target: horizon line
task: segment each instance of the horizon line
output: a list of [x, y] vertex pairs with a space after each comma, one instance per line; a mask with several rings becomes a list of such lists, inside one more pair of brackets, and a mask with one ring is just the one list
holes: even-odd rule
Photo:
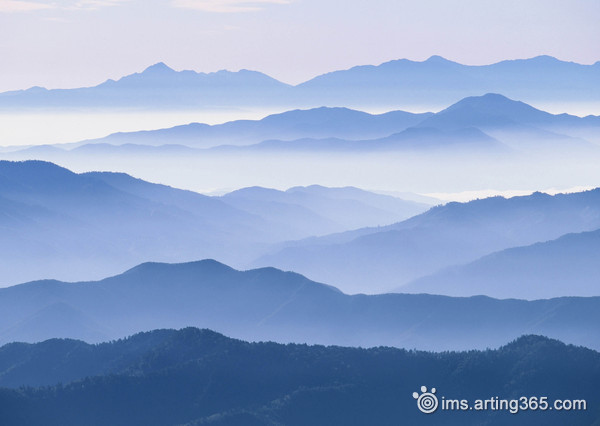
[[379, 67], [391, 63], [404, 61], [408, 62], [421, 64], [432, 61], [439, 60], [446, 62], [474, 68], [492, 66], [508, 62], [529, 61], [542, 58], [546, 58], [563, 63], [584, 66], [595, 66], [600, 64], [600, 59], [595, 62], [590, 64], [563, 60], [551, 55], [546, 54], [542, 54], [526, 58], [520, 58], [504, 59], [496, 62], [480, 64], [470, 64], [458, 62], [436, 54], [434, 54], [425, 59], [420, 61], [406, 58], [400, 58], [392, 59], [376, 64], [360, 64], [354, 65], [348, 68], [343, 68], [322, 72], [298, 83], [290, 83], [272, 76], [262, 71], [246, 68], [242, 68], [230, 70], [225, 68], [214, 71], [203, 71], [185, 68], [174, 68], [168, 65], [162, 60], [147, 66], [140, 71], [135, 72], [123, 75], [117, 79], [109, 78], [104, 79], [94, 85], [84, 86], [56, 87], [49, 87], [34, 85], [19, 89], [14, 89], [0, 92], [0, 94], [14, 93], [37, 89], [40, 90], [68, 90], [94, 88], [102, 84], [112, 81], [118, 81], [123, 78], [135, 75], [140, 75], [152, 68], [158, 66], [163, 66], [169, 70], [177, 73], [186, 72], [192, 72], [202, 75], [211, 75], [224, 72], [237, 73], [246, 71], [259, 73], [268, 77], [278, 82], [292, 87], [296, 87], [322, 76], [364, 67]]

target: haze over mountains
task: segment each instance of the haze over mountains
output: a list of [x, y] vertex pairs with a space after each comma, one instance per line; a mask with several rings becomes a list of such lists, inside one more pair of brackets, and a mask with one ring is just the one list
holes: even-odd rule
[[[2, 286], [34, 279], [51, 278], [78, 280], [104, 277], [148, 260], [181, 261], [212, 257], [235, 264], [247, 262], [261, 253], [268, 245], [286, 240], [326, 234], [368, 225], [391, 223], [428, 209], [426, 205], [350, 188], [334, 189], [320, 187], [296, 188], [286, 193], [273, 190], [255, 189], [219, 198], [145, 182], [125, 174], [109, 173], [76, 174], [50, 163], [31, 161], [22, 163], [0, 162], [0, 223], [3, 229], [3, 237], [0, 242]], [[257, 192], [274, 193], [274, 199], [267, 205]], [[350, 219], [346, 217], [346, 209], [352, 209], [356, 214]]]
[[[403, 111], [396, 111], [375, 115], [346, 108], [328, 108], [324, 107], [306, 110], [296, 110], [270, 115], [260, 120], [241, 120], [215, 125], [196, 123], [164, 129], [125, 133], [115, 133], [104, 138], [57, 146], [68, 150], [90, 144], [163, 146], [168, 145], [181, 145], [191, 148], [209, 148], [221, 145], [246, 146], [274, 140], [291, 141], [288, 145], [293, 146], [293, 141], [298, 139], [317, 140], [336, 138], [352, 147], [363, 144], [367, 150], [378, 141], [383, 144], [402, 137], [407, 140], [415, 139], [416, 145], [412, 148], [419, 148], [419, 137], [428, 136], [432, 140], [441, 137], [440, 144], [444, 143], [444, 132], [457, 132], [456, 138], [473, 136], [476, 129], [480, 131], [481, 138], [491, 137], [485, 133], [506, 138], [515, 149], [526, 148], [529, 139], [543, 140], [546, 145], [553, 140], [562, 140], [570, 150], [578, 144], [585, 145], [579, 135], [586, 134], [594, 142], [600, 135], [600, 117], [595, 116], [581, 117], [565, 114], [550, 114], [519, 101], [513, 100], [499, 94], [489, 93], [482, 96], [468, 97], [435, 114], [429, 113], [415, 114]], [[520, 136], [520, 143], [514, 139]]]
[[420, 278], [397, 289], [401, 292], [408, 292], [442, 294], [456, 296], [467, 296], [481, 294], [502, 298], [513, 297], [528, 299], [543, 297], [554, 297], [564, 295], [567, 290], [572, 295], [588, 296], [600, 294], [598, 279], [600, 275], [600, 230], [568, 234], [557, 239], [528, 246], [512, 248], [496, 252], [469, 263], [444, 269], [430, 276]]
[[223, 71], [207, 74], [190, 71], [175, 71], [162, 63], [155, 64], [142, 72], [124, 77], [116, 81], [109, 80], [93, 88], [47, 90], [39, 87], [0, 94], [0, 108], [80, 108], [84, 107], [169, 109], [170, 108], [263, 106], [295, 107], [336, 106], [390, 108], [411, 105], [437, 106], [455, 102], [461, 98], [488, 92], [495, 92], [530, 102], [557, 101], [598, 101], [600, 97], [599, 63], [586, 65], [564, 62], [548, 56], [541, 56], [529, 59], [506, 61], [484, 66], [462, 65], [434, 55], [426, 61], [416, 62], [404, 59], [387, 62], [377, 66], [367, 65], [325, 74], [296, 86], [289, 86], [258, 72], [243, 70], [236, 72]]
[[[178, 146], [201, 149], [222, 146], [247, 146], [259, 148], [273, 148], [276, 144], [278, 149], [355, 150], [406, 149], [413, 150], [439, 148], [465, 143], [474, 152], [488, 148], [497, 148], [498, 140], [508, 143], [512, 149], [529, 151], [534, 148], [536, 153], [560, 149], [591, 148], [595, 146], [583, 139], [582, 134], [593, 142], [600, 141], [600, 117], [590, 116], [583, 118], [566, 114], [555, 115], [537, 109], [499, 94], [489, 93], [482, 96], [468, 97], [435, 114], [429, 113], [415, 114], [402, 111], [393, 111], [383, 114], [375, 115], [345, 108], [329, 108], [323, 107], [306, 110], [295, 110], [268, 116], [260, 120], [240, 120], [212, 126], [200, 123], [196, 123], [164, 129], [125, 133], [115, 133], [104, 138], [57, 146], [59, 148], [81, 152], [82, 146], [93, 144], [161, 147], [168, 154], [167, 145], [173, 145], [171, 152]], [[40, 154], [61, 152], [43, 147], [38, 147], [31, 151]], [[103, 152], [99, 146], [96, 153]]]
[[455, 295], [487, 295], [496, 297], [533, 299], [566, 296], [600, 296], [600, 290], [593, 278], [597, 269], [595, 230], [600, 229], [600, 207], [599, 190], [551, 196], [542, 193], [506, 199], [498, 197], [435, 207], [352, 188], [295, 187], [285, 191], [256, 187], [242, 189], [217, 198], [150, 183], [119, 173], [73, 173], [48, 162], [0, 163], [0, 216], [4, 237], [1, 242], [3, 286], [36, 279], [54, 278], [71, 281], [102, 278], [149, 260], [177, 262], [214, 258], [240, 268], [272, 266], [301, 273], [312, 279], [336, 286], [348, 293], [377, 293], [393, 291]]
[[311, 154], [322, 152], [355, 153], [379, 153], [410, 152], [427, 153], [432, 152], [437, 154], [444, 153], [451, 155], [465, 153], [469, 155], [497, 153], [502, 154], [511, 151], [505, 145], [475, 128], [462, 129], [448, 132], [430, 128], [410, 128], [383, 138], [371, 140], [351, 141], [333, 138], [325, 139], [313, 139], [305, 138], [291, 141], [271, 140], [247, 147], [220, 147], [214, 148], [234, 152], [270, 152], [279, 153], [293, 152]]
[[211, 126], [206, 124], [197, 123], [165, 129], [113, 134], [98, 140], [81, 142], [75, 145], [91, 143], [103, 143], [115, 145], [130, 144], [159, 146], [169, 144], [177, 144], [195, 148], [206, 148], [222, 145], [250, 145], [273, 139], [291, 140], [301, 138], [326, 138], [330, 137], [345, 138], [353, 140], [362, 139], [381, 138], [404, 130], [419, 123], [432, 113], [415, 114], [402, 111], [394, 111], [376, 115], [345, 108], [331, 108], [322, 107], [308, 110], [294, 110], [268, 116], [260, 120], [239, 120]]
[[231, 206], [257, 215], [266, 219], [271, 223], [280, 223], [281, 228], [295, 223], [306, 226], [304, 233], [314, 235], [318, 222], [326, 220], [330, 222], [329, 226], [323, 226], [319, 234], [340, 226], [346, 229], [354, 229], [364, 227], [367, 223], [371, 225], [382, 225], [392, 223], [399, 217], [409, 218], [430, 208], [426, 204], [407, 201], [397, 198], [373, 193], [351, 187], [343, 188], [328, 188], [316, 185], [306, 187], [295, 187], [282, 191], [258, 187], [245, 188], [223, 195], [220, 199]]
[[597, 142], [599, 135], [600, 117], [596, 116], [579, 117], [567, 114], [552, 114], [542, 111], [522, 102], [513, 100], [499, 94], [489, 93], [483, 96], [467, 97], [419, 123], [417, 127], [432, 128], [449, 131], [473, 127], [480, 129], [488, 134], [501, 140], [516, 149], [529, 150], [536, 147], [538, 152], [544, 150], [566, 148], [572, 151], [579, 148], [585, 148], [586, 143], [580, 136], [588, 137], [592, 142]]
[[[375, 293], [396, 289], [403, 292], [402, 285], [450, 266], [470, 262], [500, 250], [556, 239], [566, 234], [600, 229], [600, 189], [580, 193], [551, 195], [537, 193], [527, 196], [509, 198], [495, 197], [464, 203], [451, 203], [434, 208], [418, 216], [387, 227], [361, 229], [340, 234], [290, 243], [254, 262], [254, 266], [272, 266], [301, 273], [312, 279], [334, 285], [348, 292], [364, 291]], [[493, 277], [499, 266], [480, 270], [480, 279], [490, 273], [490, 282], [472, 280], [469, 289], [464, 292], [460, 284], [455, 291], [450, 285], [446, 290], [444, 272], [440, 272], [435, 291], [444, 294], [492, 294], [499, 297], [541, 298], [562, 295], [600, 295], [600, 288], [584, 274], [577, 273], [566, 280], [564, 274], [558, 275], [547, 285], [536, 285], [541, 279], [529, 280], [527, 272], [534, 273], [535, 266], [553, 271], [555, 256], [549, 255], [523, 269], [513, 269], [512, 274], [525, 273], [517, 282], [528, 285], [519, 286], [509, 283], [504, 284], [500, 276], [510, 278], [510, 272]], [[583, 269], [587, 271], [595, 269], [593, 255], [579, 256], [566, 250], [563, 263], [573, 262], [570, 270], [575, 271], [580, 263], [591, 262]], [[435, 288], [426, 285], [422, 290], [415, 284], [407, 288], [412, 292], [426, 292]], [[513, 266], [505, 262], [503, 266], [510, 270]]]
[[441, 351], [448, 350], [496, 347], [523, 334], [536, 333], [596, 349], [600, 340], [597, 324], [600, 319], [600, 297], [582, 298], [561, 298], [534, 301], [498, 300], [485, 297], [461, 298], [427, 295], [389, 294], [369, 296], [363, 295], [346, 295], [333, 287], [313, 282], [298, 274], [267, 268], [240, 272], [212, 260], [181, 264], [145, 263], [119, 275], [96, 282], [68, 283], [53, 281], [39, 281], [0, 289], [0, 342], [23, 341], [36, 342], [52, 337], [70, 337], [92, 342], [108, 341], [145, 330], [191, 326], [205, 327], [248, 340], [272, 340], [280, 342], [301, 342], [369, 347], [383, 345]]
[[38, 146], [1, 153], [0, 158], [11, 160], [43, 159], [77, 171], [109, 170], [122, 171], [146, 180], [201, 192], [226, 191], [251, 186], [286, 188], [319, 184], [330, 187], [352, 186], [386, 191], [428, 193], [494, 189], [498, 190], [597, 187], [597, 164], [600, 159], [600, 118], [593, 116], [583, 118], [566, 115], [553, 115], [497, 94], [466, 98], [436, 114], [414, 114], [399, 112], [374, 115], [343, 108], [322, 108], [290, 111], [254, 121], [236, 121], [216, 126], [196, 124], [161, 130], [115, 134], [104, 139], [85, 141], [72, 145]]
[[[17, 118], [40, 134], [67, 123], [75, 130], [90, 123], [67, 118], [78, 113], [100, 121], [103, 114], [127, 121], [136, 113], [161, 118], [154, 128], [189, 122], [197, 111], [199, 121], [213, 122], [208, 115], [236, 111], [236, 118], [281, 111], [258, 120], [237, 120], [219, 124], [193, 123], [155, 130], [136, 124], [109, 130], [146, 129], [101, 137], [91, 133], [53, 145], [10, 143], [10, 129], [1, 133], [0, 193], [0, 346], [0, 390], [0, 425], [289, 425], [478, 424], [599, 424], [600, 277], [600, 116], [553, 115], [531, 105], [569, 111], [586, 103], [600, 105], [600, 62], [584, 66], [545, 56], [469, 67], [434, 56], [423, 62], [400, 60], [325, 74], [293, 87], [256, 71], [202, 73], [173, 70], [162, 62], [135, 74], [87, 88], [49, 91], [40, 87], [0, 94], [0, 116]], [[422, 416], [412, 395], [424, 385], [439, 388], [439, 398], [541, 397], [587, 400], [589, 409], [568, 413], [526, 412], [516, 415], [489, 410]], [[443, 204], [422, 194], [448, 199], [475, 193], [532, 194], [510, 198], [496, 197]], [[38, 113], [51, 120], [39, 128], [27, 118]], [[307, 344], [340, 345], [373, 349], [311, 346]], [[409, 194], [406, 200], [382, 193]], [[435, 354], [405, 349], [439, 351]]]

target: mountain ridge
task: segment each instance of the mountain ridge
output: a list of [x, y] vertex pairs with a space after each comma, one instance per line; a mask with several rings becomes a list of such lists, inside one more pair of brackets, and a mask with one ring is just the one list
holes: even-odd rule
[[[222, 71], [211, 73], [199, 73], [195, 71], [176, 71], [161, 63], [148, 67], [140, 73], [134, 73], [117, 80], [108, 80], [96, 86], [86, 88], [14, 91], [0, 94], [0, 107], [6, 108], [91, 106], [108, 107], [121, 106], [177, 109], [195, 106], [247, 106], [257, 102], [261, 105], [315, 106], [330, 105], [356, 106], [361, 105], [400, 106], [399, 99], [403, 99], [404, 104], [440, 104], [484, 92], [499, 92], [529, 101], [555, 100], [561, 98], [569, 101], [598, 100], [600, 93], [593, 88], [598, 87], [597, 65], [583, 65], [542, 56], [527, 59], [502, 61], [493, 64], [476, 66], [464, 65], [433, 55], [425, 61], [395, 60], [376, 65], [364, 65], [323, 74], [294, 86], [288, 85], [257, 71], [240, 70], [236, 72]], [[179, 102], [175, 102], [167, 92], [156, 91], [152, 97], [141, 92], [131, 96], [140, 79], [151, 79], [158, 76], [173, 76], [172, 82], [161, 82], [159, 86], [186, 89], [189, 93], [179, 97]], [[200, 87], [197, 80], [212, 80], [213, 88], [204, 85], [201, 100], [196, 96]], [[111, 92], [115, 86], [132, 91], [127, 98]], [[564, 83], [570, 81], [568, 89]], [[214, 87], [222, 87], [214, 92]]]
[[[488, 93], [481, 96], [466, 97], [437, 113], [412, 113], [398, 110], [380, 114], [372, 114], [347, 108], [323, 107], [308, 109], [296, 109], [270, 115], [258, 120], [237, 120], [215, 125], [192, 123], [162, 129], [115, 133], [102, 138], [52, 146], [26, 148], [21, 151], [49, 155], [72, 151], [92, 150], [94, 144], [101, 153], [102, 148], [116, 150], [115, 146], [152, 150], [142, 145], [161, 150], [183, 148], [228, 150], [239, 146], [255, 149], [276, 145], [281, 149], [310, 149], [366, 150], [383, 148], [396, 149], [416, 149], [453, 144], [484, 148], [496, 144], [496, 149], [540, 152], [561, 150], [567, 152], [580, 148], [590, 152], [597, 147], [587, 141], [586, 137], [593, 141], [600, 140], [600, 116], [579, 117], [567, 114], [552, 114], [499, 94]], [[307, 141], [303, 145], [292, 141]], [[479, 141], [476, 146], [471, 140]]]
[[[366, 228], [283, 244], [271, 252], [254, 261], [251, 266], [271, 265], [283, 269], [292, 269], [312, 279], [333, 284], [348, 292], [354, 292], [357, 288], [365, 291], [367, 284], [372, 289], [370, 293], [377, 293], [399, 287], [422, 276], [434, 273], [442, 268], [469, 262], [496, 251], [558, 238], [567, 233], [590, 231], [600, 228], [600, 188], [593, 190], [570, 194], [558, 194], [553, 196], [541, 193], [511, 198], [493, 197], [462, 203], [452, 202], [432, 208], [426, 212], [398, 223], [382, 227]], [[562, 287], [563, 295], [573, 295], [566, 284]]]
[[[1, 422], [13, 426], [58, 426], [73, 424], [125, 426], [135, 424], [154, 426], [243, 425], [249, 426], [304, 425], [395, 425], [403, 421], [415, 425], [528, 425], [537, 422], [553, 426], [595, 424], [600, 417], [595, 403], [599, 394], [596, 384], [600, 375], [600, 355], [594, 351], [535, 335], [522, 336], [494, 350], [434, 353], [381, 347], [369, 348], [330, 347], [239, 341], [210, 330], [187, 327], [179, 330], [161, 329], [98, 345], [89, 345], [80, 341], [52, 339], [35, 345], [13, 344], [0, 347], [0, 387]], [[449, 410], [426, 416], [417, 408], [413, 394], [425, 385], [437, 388], [438, 397], [447, 399], [460, 397], [471, 402], [492, 395], [509, 400], [543, 391], [550, 404], [555, 400], [568, 398], [587, 401], [585, 407], [571, 411], [521, 411], [518, 416], [507, 410], [473, 410], [468, 413]], [[108, 402], [113, 409], [105, 410]]]
[[[148, 260], [177, 262], [212, 257], [238, 265], [256, 256], [269, 244], [312, 235], [321, 235], [374, 223], [390, 223], [427, 209], [425, 205], [377, 195], [359, 195], [355, 200], [316, 194], [295, 195], [283, 193], [279, 212], [286, 215], [277, 216], [251, 198], [241, 203], [144, 181], [123, 173], [95, 172], [77, 174], [52, 163], [38, 161], [16, 162], [0, 161], [0, 225], [6, 238], [0, 239], [0, 253], [5, 261], [0, 264], [1, 285], [43, 278], [60, 278], [64, 280], [98, 278]], [[348, 205], [360, 208], [354, 222], [345, 218], [343, 210]], [[293, 199], [304, 197], [302, 203]]]
[[507, 295], [524, 299], [535, 297], [554, 297], [568, 284], [570, 291], [581, 295], [599, 295], [600, 291], [595, 278], [599, 274], [600, 230], [567, 234], [553, 240], [536, 243], [528, 246], [514, 247], [490, 254], [464, 265], [458, 265], [441, 270], [431, 275], [417, 279], [398, 289], [399, 292], [424, 292], [457, 296], [465, 296], [482, 293], [501, 298]]
[[[600, 297], [568, 297], [530, 301], [509, 299], [501, 300], [483, 296], [461, 298], [420, 294], [349, 295], [332, 286], [315, 282], [297, 273], [281, 271], [272, 267], [240, 271], [213, 260], [205, 260], [180, 264], [145, 263], [120, 274], [98, 281], [71, 283], [55, 281], [37, 281], [0, 289], [0, 342], [17, 341], [39, 341], [56, 335], [67, 338], [84, 338], [93, 343], [104, 340], [121, 338], [136, 332], [162, 328], [178, 328], [192, 326], [208, 328], [242, 339], [352, 346], [384, 346], [410, 347], [429, 350], [451, 350], [496, 347], [523, 334], [540, 334], [596, 349], [600, 338], [595, 324], [600, 320]], [[84, 321], [79, 321], [77, 326], [65, 327], [65, 321], [78, 316], [77, 312], [85, 313]], [[32, 328], [32, 324], [39, 324], [43, 320], [44, 327]]]

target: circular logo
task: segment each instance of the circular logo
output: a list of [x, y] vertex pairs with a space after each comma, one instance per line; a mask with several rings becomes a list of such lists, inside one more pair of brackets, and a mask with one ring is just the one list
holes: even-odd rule
[[417, 405], [419, 410], [427, 415], [436, 411], [438, 407], [438, 400], [435, 394], [436, 389], [432, 387], [431, 392], [427, 392], [427, 387], [423, 386], [421, 388], [421, 394], [414, 392], [413, 396], [417, 401]]

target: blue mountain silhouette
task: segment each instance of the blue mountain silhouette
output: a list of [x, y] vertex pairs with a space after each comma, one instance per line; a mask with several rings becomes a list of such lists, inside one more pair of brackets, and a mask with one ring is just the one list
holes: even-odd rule
[[[359, 346], [387, 345], [439, 350], [484, 348], [498, 345], [527, 333], [537, 333], [598, 349], [599, 333], [596, 326], [600, 315], [600, 298], [563, 298], [536, 301], [498, 300], [486, 297], [456, 298], [441, 296], [400, 294], [366, 295], [347, 295], [332, 287], [311, 281], [300, 275], [271, 268], [239, 271], [212, 260], [178, 264], [145, 263], [116, 276], [95, 282], [67, 283], [56, 281], [39, 281], [0, 289], [0, 341], [37, 341], [54, 336], [84, 338], [91, 342], [122, 337], [136, 332], [158, 328], [178, 328], [186, 326], [208, 327], [235, 337], [251, 340], [272, 340]], [[77, 322], [65, 328], [65, 323], [69, 318]]]
[[230, 107], [249, 106], [310, 107], [328, 105], [395, 107], [402, 105], [444, 105], [465, 97], [489, 92], [502, 93], [508, 96], [529, 101], [596, 101], [600, 98], [599, 62], [593, 65], [583, 65], [544, 56], [529, 59], [504, 61], [486, 66], [468, 66], [434, 56], [425, 61], [417, 62], [404, 59], [387, 62], [377, 66], [359, 66], [322, 75], [293, 87], [255, 71], [242, 70], [237, 72], [221, 71], [207, 74], [190, 71], [175, 71], [162, 63], [156, 64], [139, 73], [126, 76], [116, 81], [109, 80], [97, 86], [88, 88], [47, 90], [37, 87], [26, 90], [0, 94], [0, 107], [11, 108], [120, 107], [144, 107], [153, 109], [226, 106]]
[[490, 254], [467, 264], [448, 268], [429, 276], [418, 279], [397, 290], [401, 292], [430, 293], [457, 296], [467, 296], [477, 294], [485, 294], [494, 297], [505, 298], [509, 297], [526, 299], [549, 298], [567, 294], [583, 296], [600, 294], [600, 288], [597, 277], [600, 273], [600, 230], [587, 232], [568, 234], [557, 239], [522, 247], [512, 248]]
[[376, 115], [345, 108], [331, 108], [322, 107], [308, 110], [294, 110], [268, 116], [260, 120], [237, 120], [213, 126], [201, 123], [195, 123], [164, 129], [137, 132], [117, 133], [96, 140], [84, 141], [78, 144], [104, 143], [113, 145], [130, 144], [161, 146], [167, 144], [179, 144], [197, 148], [205, 148], [224, 144], [229, 145], [249, 145], [272, 139], [297, 139], [302, 137], [319, 138], [332, 137], [354, 139], [364, 139], [384, 137], [404, 130], [419, 123], [432, 113], [415, 114], [402, 111], [395, 111]]
[[[418, 216], [387, 227], [369, 228], [291, 243], [276, 252], [262, 257], [252, 264], [256, 266], [268, 265], [305, 274], [309, 278], [335, 285], [347, 292], [368, 291], [375, 293], [397, 288], [420, 277], [431, 274], [442, 268], [469, 262], [497, 251], [555, 239], [567, 234], [600, 229], [600, 188], [590, 191], [552, 196], [540, 193], [512, 198], [495, 197], [463, 203], [451, 203], [433, 208]], [[566, 282], [554, 290], [553, 295], [596, 294], [597, 290], [586, 286], [587, 278], [576, 274], [570, 280], [583, 283], [579, 286]], [[477, 294], [486, 294], [485, 290], [504, 297], [519, 297], [522, 293], [511, 294], [489, 286]], [[537, 298], [548, 296], [543, 287], [537, 291], [532, 288], [527, 297]]]
[[[235, 201], [236, 197], [212, 197], [147, 182], [119, 173], [89, 173], [77, 174], [54, 164], [39, 161], [13, 162], [1, 161], [0, 166], [0, 223], [4, 237], [0, 241], [0, 254], [4, 260], [0, 265], [0, 278], [3, 285], [47, 277], [73, 280], [106, 276], [147, 260], [184, 261], [207, 257], [214, 257], [235, 264], [243, 264], [262, 253], [269, 245], [287, 240], [327, 234], [370, 224], [391, 223], [427, 209], [426, 205], [356, 191], [352, 198], [306, 193], [304, 197], [283, 192], [277, 205], [280, 215], [274, 215], [273, 202], [268, 208], [260, 198], [247, 193], [242, 203]], [[352, 221], [346, 218], [344, 208], [354, 208], [358, 214]]]

